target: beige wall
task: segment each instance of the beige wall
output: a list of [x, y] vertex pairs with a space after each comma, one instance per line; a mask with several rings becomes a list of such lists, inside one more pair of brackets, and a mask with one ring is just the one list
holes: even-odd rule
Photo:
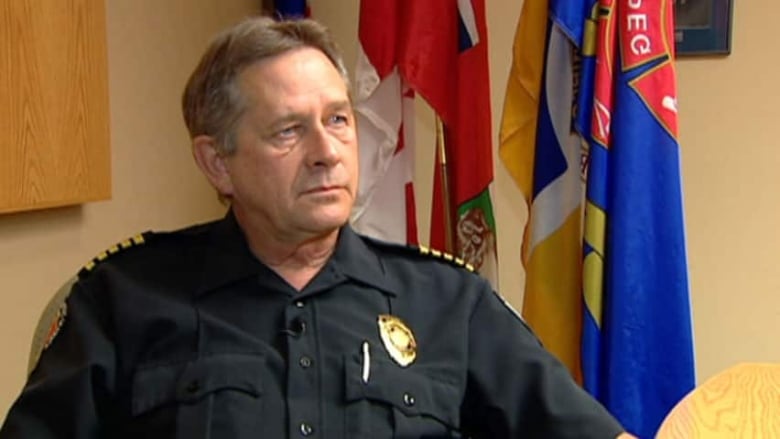
[[724, 59], [681, 60], [678, 67], [681, 137], [689, 254], [697, 361], [700, 380], [736, 362], [745, 360], [780, 362], [777, 323], [780, 319], [780, 230], [780, 142], [777, 131], [780, 120], [780, 84], [777, 80], [777, 72], [780, 68], [780, 51], [773, 43], [780, 10], [780, 3], [772, 0], [753, 0], [735, 3], [732, 55]]
[[[29, 341], [41, 308], [59, 284], [99, 250], [139, 230], [175, 227], [219, 215], [221, 210], [192, 163], [178, 107], [180, 89], [206, 39], [218, 28], [253, 9], [260, 1], [154, 0], [107, 0], [114, 188], [114, 200], [72, 208], [0, 217], [0, 277], [9, 282], [0, 294], [0, 343], [7, 355], [0, 371], [0, 413], [4, 413], [22, 385]], [[780, 54], [773, 45], [773, 17], [780, 16], [780, 4], [770, 0], [754, 0], [736, 4], [733, 54], [727, 58], [679, 60], [678, 66], [681, 134], [691, 282], [695, 325], [697, 365], [700, 380], [739, 361], [780, 361], [780, 345], [775, 340], [775, 321], [780, 319], [780, 271], [772, 268], [780, 256], [780, 234], [775, 229], [780, 222], [780, 172], [780, 142], [774, 129], [780, 119], [780, 85], [772, 78], [780, 67]], [[518, 192], [496, 159], [496, 186], [493, 194], [498, 221], [501, 292], [520, 308], [524, 277], [519, 265], [520, 238], [526, 214]], [[498, 126], [514, 31], [522, 1], [487, 0], [494, 126]], [[316, 16], [332, 27], [351, 64], [354, 59], [358, 0], [310, 0]], [[422, 232], [427, 230], [432, 155], [419, 149], [416, 179]], [[419, 144], [431, 142], [432, 115], [420, 104]]]

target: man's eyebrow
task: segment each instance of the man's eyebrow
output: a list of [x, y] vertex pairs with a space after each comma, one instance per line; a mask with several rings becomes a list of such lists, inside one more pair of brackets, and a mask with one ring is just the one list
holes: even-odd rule
[[[291, 122], [296, 122], [304, 120], [308, 117], [306, 113], [298, 112], [289, 112], [287, 113], [283, 113], [276, 116], [271, 119], [266, 126], [267, 128], [274, 129]], [[352, 102], [347, 99], [332, 102], [326, 105], [325, 110], [328, 111], [346, 111], [344, 110], [352, 111], [353, 107]]]
[[342, 100], [341, 100], [333, 102], [327, 105], [326, 108], [331, 111], [336, 110], [352, 110], [352, 104], [350, 100], [346, 99]]
[[285, 113], [271, 119], [267, 126], [267, 127], [274, 128], [293, 122], [300, 121], [306, 117], [304, 114], [296, 112], [291, 112], [289, 113]]

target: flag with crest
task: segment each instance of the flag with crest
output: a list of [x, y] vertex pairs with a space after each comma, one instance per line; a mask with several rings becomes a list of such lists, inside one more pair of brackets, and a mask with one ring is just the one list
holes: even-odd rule
[[598, 6], [598, 29], [590, 150], [588, 166], [584, 253], [584, 283], [583, 370], [586, 389], [597, 397], [623, 424], [641, 437], [652, 436], [668, 412], [695, 384], [691, 318], [684, 225], [678, 129], [672, 0], [600, 0]]

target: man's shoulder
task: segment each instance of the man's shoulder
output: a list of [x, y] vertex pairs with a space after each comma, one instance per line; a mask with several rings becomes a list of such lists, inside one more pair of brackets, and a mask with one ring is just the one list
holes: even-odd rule
[[154, 231], [150, 230], [136, 234], [121, 240], [101, 251], [85, 263], [78, 273], [78, 279], [85, 279], [104, 266], [112, 266], [116, 268], [128, 268], [142, 266], [154, 267], [183, 261], [185, 256], [191, 253], [204, 242], [209, 231], [218, 220], [206, 223], [198, 224], [175, 230], [161, 231]]
[[406, 265], [414, 267], [425, 267], [430, 270], [459, 271], [465, 273], [475, 273], [474, 267], [466, 261], [459, 257], [447, 252], [421, 245], [415, 245], [403, 244], [381, 240], [376, 238], [360, 235], [366, 244], [381, 256], [382, 260], [386, 263], [398, 265]]
[[414, 327], [425, 327], [443, 317], [437, 310], [448, 309], [448, 319], [461, 320], [466, 318], [489, 289], [489, 283], [475, 271], [471, 265], [457, 256], [425, 246], [399, 244], [364, 237], [366, 243], [378, 257], [382, 270], [382, 279], [386, 288], [395, 293], [394, 312], [405, 319]]

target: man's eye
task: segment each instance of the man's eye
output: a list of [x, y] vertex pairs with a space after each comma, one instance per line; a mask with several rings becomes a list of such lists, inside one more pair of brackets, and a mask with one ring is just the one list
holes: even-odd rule
[[299, 134], [300, 130], [300, 125], [294, 125], [287, 127], [283, 128], [276, 132], [275, 137], [282, 139], [288, 139], [293, 138]]
[[344, 125], [348, 123], [349, 119], [346, 115], [345, 115], [337, 114], [339, 115], [334, 115], [330, 117], [330, 124], [335, 125]]

